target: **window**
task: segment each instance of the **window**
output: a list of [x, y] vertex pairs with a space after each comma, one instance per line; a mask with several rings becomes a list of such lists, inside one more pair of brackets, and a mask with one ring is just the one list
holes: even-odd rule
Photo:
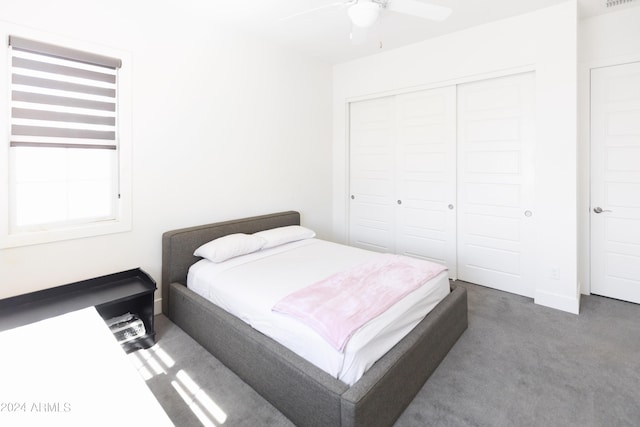
[[127, 168], [130, 163], [126, 138], [122, 124], [122, 88], [119, 76], [123, 61], [119, 58], [10, 34], [8, 38], [10, 82], [9, 114], [10, 118], [7, 164], [9, 171], [6, 191], [8, 216], [4, 238], [0, 245], [6, 247], [102, 234], [130, 229], [130, 199]]

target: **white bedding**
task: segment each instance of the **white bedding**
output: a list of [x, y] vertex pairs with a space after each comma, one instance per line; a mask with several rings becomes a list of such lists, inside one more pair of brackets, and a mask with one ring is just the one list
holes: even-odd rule
[[447, 270], [441, 273], [358, 330], [350, 339], [343, 353], [339, 352], [314, 331], [299, 321], [271, 310], [278, 301], [291, 293], [347, 268], [367, 261], [377, 253], [316, 239], [308, 239], [256, 252], [219, 263], [202, 260], [191, 266], [186, 284], [190, 289], [249, 324], [257, 330], [272, 338], [331, 375], [350, 385], [356, 382], [368, 368], [412, 329], [432, 309], [450, 292]]

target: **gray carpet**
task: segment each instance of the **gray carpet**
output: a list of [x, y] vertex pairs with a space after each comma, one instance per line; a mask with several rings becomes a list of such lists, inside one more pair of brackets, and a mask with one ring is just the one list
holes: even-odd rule
[[[536, 305], [529, 299], [479, 286], [462, 283], [468, 290], [469, 327], [411, 404], [397, 421], [396, 426], [640, 426], [640, 305], [594, 296], [582, 296], [580, 316], [573, 315]], [[208, 425], [221, 426], [292, 426], [287, 419], [164, 316], [156, 316], [157, 346], [129, 355], [137, 362], [151, 389], [176, 425], [180, 427]]]

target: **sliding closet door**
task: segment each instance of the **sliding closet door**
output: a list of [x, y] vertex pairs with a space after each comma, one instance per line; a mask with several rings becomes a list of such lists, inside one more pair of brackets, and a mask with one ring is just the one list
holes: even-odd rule
[[451, 277], [527, 296], [533, 296], [533, 224], [535, 217], [532, 201], [533, 190], [534, 108], [534, 73], [529, 73], [459, 85], [351, 103], [350, 108], [350, 187], [349, 240], [352, 245], [379, 251], [405, 254], [447, 264]]
[[533, 297], [533, 223], [535, 219], [533, 204], [534, 93], [534, 73], [528, 73], [466, 84], [458, 86], [458, 279], [526, 296]]
[[447, 87], [352, 103], [350, 107], [350, 245], [381, 251], [404, 254], [447, 264], [452, 278], [456, 275], [455, 163], [456, 103], [455, 86]]
[[397, 123], [396, 166], [398, 210], [396, 232], [396, 252], [437, 262], [447, 265], [451, 279], [456, 277], [456, 219], [455, 210], [456, 188], [456, 86], [442, 88], [422, 91], [397, 96]]
[[395, 252], [395, 220], [396, 216], [395, 181], [395, 170], [396, 156], [395, 151], [396, 129], [395, 96], [350, 103], [350, 209], [349, 232], [351, 245], [381, 252]]

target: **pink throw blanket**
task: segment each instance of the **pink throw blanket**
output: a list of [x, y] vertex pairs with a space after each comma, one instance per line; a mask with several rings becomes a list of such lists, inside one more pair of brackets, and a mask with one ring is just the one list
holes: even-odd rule
[[271, 310], [289, 315], [300, 320], [316, 331], [334, 347], [342, 352], [348, 340], [355, 331], [372, 319], [381, 314], [398, 301], [447, 268], [443, 265], [399, 255], [385, 254], [376, 257], [370, 261], [338, 273], [293, 293], [279, 301]]

